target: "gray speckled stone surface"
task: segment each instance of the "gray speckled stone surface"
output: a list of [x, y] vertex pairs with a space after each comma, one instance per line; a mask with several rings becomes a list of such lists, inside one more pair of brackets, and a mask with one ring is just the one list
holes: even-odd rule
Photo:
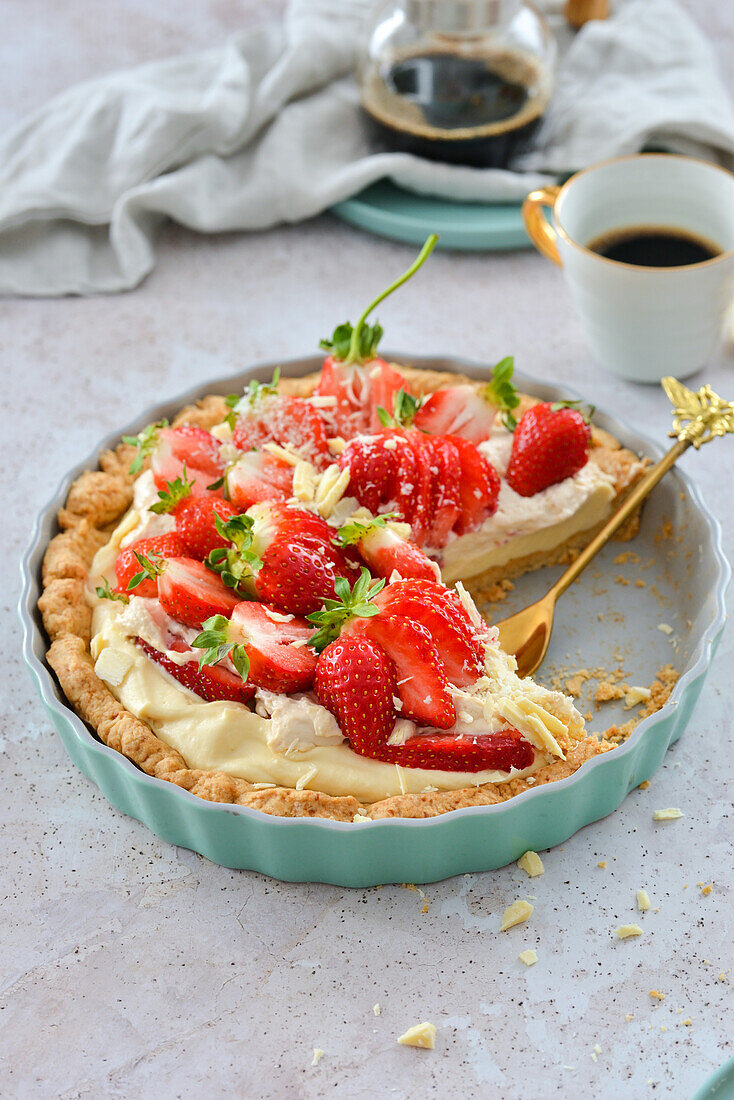
[[[252, 236], [196, 237], [172, 227], [162, 234], [158, 270], [137, 292], [110, 298], [0, 302], [6, 531], [2, 546], [4, 658], [2, 676], [4, 918], [0, 934], [0, 1094], [16, 1097], [243, 1096], [251, 1097], [496, 1096], [687, 1097], [734, 1049], [731, 684], [734, 638], [726, 633], [692, 724], [646, 791], [634, 791], [619, 811], [544, 856], [546, 874], [532, 882], [514, 867], [431, 885], [421, 894], [397, 887], [352, 892], [329, 886], [285, 885], [220, 868], [185, 850], [169, 847], [114, 810], [69, 763], [32, 688], [19, 656], [14, 609], [17, 561], [35, 513], [60, 475], [100, 438], [156, 398], [257, 359], [301, 354], [343, 317], [355, 314], [387, 274], [402, 269], [409, 250], [362, 235], [326, 216], [304, 225]], [[662, 440], [669, 423], [665, 398], [602, 375], [587, 353], [559, 273], [536, 255], [464, 256], [440, 254], [382, 315], [392, 346], [494, 359], [512, 351], [528, 372], [567, 382]], [[69, 83], [108, 69], [216, 42], [243, 22], [278, 13], [282, 5], [216, 0], [189, 5], [121, 0], [58, 6], [50, 0], [30, 0], [5, 9], [0, 77], [0, 125], [8, 124]], [[734, 465], [734, 444], [727, 441], [683, 460], [724, 525], [726, 547], [734, 544], [728, 482]], [[729, 4], [686, 2], [716, 43], [733, 85], [734, 21]], [[500, 936], [496, 931], [504, 906], [528, 893], [537, 899], [531, 921]], [[618, 924], [636, 919], [635, 890], [648, 888], [655, 909], [641, 917], [645, 936], [621, 943], [611, 933]], [[395, 1036], [422, 1019], [439, 1028], [434, 1052], [397, 1047]], [[729, 348], [705, 376], [726, 396], [734, 394], [734, 358]], [[654, 825], [651, 810], [673, 804], [685, 812], [678, 822]], [[540, 961], [528, 970], [516, 958], [523, 948], [536, 947]], [[310, 1066], [314, 1046], [326, 1051], [318, 1067]], [[708, 897], [696, 883], [714, 883]]]

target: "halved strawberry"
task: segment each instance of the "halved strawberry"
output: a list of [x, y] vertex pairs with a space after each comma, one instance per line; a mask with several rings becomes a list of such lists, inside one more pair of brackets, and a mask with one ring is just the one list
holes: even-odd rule
[[238, 511], [243, 511], [258, 501], [285, 500], [292, 495], [293, 467], [279, 458], [265, 451], [248, 451], [241, 455], [237, 462], [227, 471], [226, 480], [229, 498]]
[[399, 535], [393, 527], [387, 527], [384, 517], [376, 517], [370, 520], [356, 520], [338, 530], [338, 539], [342, 546], [355, 545], [360, 555], [374, 575], [389, 578], [395, 570], [402, 577], [412, 577], [436, 580], [441, 576], [438, 565], [430, 559], [415, 545]]
[[499, 476], [491, 464], [472, 442], [454, 436], [449, 438], [459, 451], [461, 470], [460, 495], [461, 515], [455, 526], [456, 534], [462, 534], [476, 529], [497, 510], [500, 482]]
[[324, 468], [331, 460], [324, 420], [317, 409], [305, 399], [285, 396], [275, 393], [266, 393], [249, 403], [245, 400], [244, 407], [238, 407], [233, 437], [234, 445], [243, 451], [262, 450], [264, 443], [271, 442], [289, 446], [319, 469]]
[[479, 443], [489, 437], [496, 415], [496, 408], [482, 397], [475, 387], [469, 384], [463, 384], [439, 390], [427, 396], [415, 415], [414, 420], [415, 427], [434, 436], [456, 435], [475, 443]]
[[214, 495], [209, 494], [205, 496], [193, 496], [185, 499], [174, 511], [177, 532], [182, 546], [181, 554], [202, 561], [215, 548], [225, 546], [226, 542], [216, 530], [214, 516], [218, 516], [225, 522], [238, 512], [230, 502]]
[[[255, 686], [249, 683], [244, 683], [239, 675], [220, 665], [206, 666], [200, 669], [196, 658], [188, 661], [180, 665], [138, 637], [135, 641], [142, 650], [176, 680], [206, 701], [228, 700], [245, 704], [255, 695]], [[189, 647], [172, 644], [171, 648], [184, 651]]]
[[190, 627], [200, 627], [205, 619], [218, 614], [229, 616], [240, 601], [231, 588], [226, 587], [220, 578], [200, 562], [188, 557], [172, 557], [166, 561], [162, 572], [158, 579], [158, 598], [165, 611], [174, 619]]
[[[120, 551], [115, 562], [115, 570], [118, 593], [127, 593], [129, 584], [133, 577], [141, 572], [141, 565], [136, 552], [146, 557], [166, 558], [179, 556], [182, 552], [182, 545], [178, 532], [172, 532], [162, 535], [138, 540]], [[156, 579], [151, 577], [145, 577], [132, 593], [142, 597], [155, 598], [158, 590]]]
[[395, 667], [397, 692], [402, 702], [401, 717], [409, 718], [419, 724], [443, 729], [451, 727], [456, 721], [456, 711], [448, 687], [447, 677], [435, 643], [428, 629], [420, 623], [398, 615], [382, 614], [368, 618], [353, 619], [346, 627], [347, 633], [369, 638], [386, 652]]
[[220, 457], [220, 442], [206, 430], [188, 424], [177, 428], [162, 428], [157, 433], [157, 446], [151, 457], [151, 466], [156, 486], [161, 490], [166, 488], [167, 483], [182, 477], [185, 465], [192, 496], [206, 495], [207, 487], [223, 475], [225, 465]]
[[457, 599], [458, 609], [451, 598], [451, 592], [433, 579], [398, 581], [387, 586], [374, 599], [384, 614], [391, 616], [398, 615], [421, 623], [430, 632], [449, 681], [463, 688], [477, 681], [484, 668], [484, 648], [469, 619], [462, 616], [463, 607]]
[[543, 403], [532, 406], [524, 413], [514, 433], [510, 459], [505, 476], [510, 487], [521, 496], [531, 496], [577, 473], [588, 461], [591, 436], [590, 424], [581, 411], [566, 406]]
[[282, 614], [271, 606], [255, 602], [243, 601], [235, 608], [229, 621], [222, 616], [215, 616], [203, 623], [203, 631], [193, 642], [194, 647], [207, 650], [202, 659], [202, 667], [214, 666], [229, 654], [241, 675], [247, 682], [274, 692], [289, 693], [307, 690], [313, 682], [317, 660], [315, 652], [306, 643], [313, 633], [312, 628], [306, 620]]
[[343, 635], [328, 645], [318, 658], [314, 683], [314, 689], [321, 704], [332, 712], [353, 750], [359, 754], [371, 756], [378, 746], [384, 745], [393, 730], [395, 719], [393, 700], [396, 690], [394, 671], [391, 662], [382, 648], [366, 637]]
[[533, 762], [535, 754], [533, 748], [516, 729], [508, 728], [498, 733], [474, 737], [433, 734], [419, 734], [411, 738], [402, 746], [384, 746], [375, 753], [375, 758], [405, 767], [409, 767], [433, 770], [474, 772], [484, 770], [496, 770], [507, 772], [514, 768], [520, 770], [530, 766]]

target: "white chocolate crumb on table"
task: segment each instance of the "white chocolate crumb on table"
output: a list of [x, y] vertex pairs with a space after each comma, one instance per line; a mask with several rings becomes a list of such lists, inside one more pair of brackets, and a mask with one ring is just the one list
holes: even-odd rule
[[517, 862], [518, 868], [526, 872], [529, 877], [536, 877], [544, 874], [544, 866], [540, 857], [536, 852], [529, 850], [523, 854]]
[[373, 1014], [377, 1017], [380, 1016], [381, 1012], [381, 1008], [379, 1003], [376, 1003], [373, 1007], [372, 1012], [373, 1010]]
[[653, 819], [656, 821], [662, 821], [675, 820], [680, 818], [684, 815], [679, 808], [673, 807], [653, 811]]
[[638, 924], [632, 923], [621, 926], [615, 930], [615, 934], [619, 939], [624, 939], [641, 936], [643, 933], [643, 929]]
[[318, 1065], [325, 1053], [322, 1049], [314, 1047], [313, 1050], [313, 1056], [311, 1064], [313, 1066], [318, 1066]]
[[538, 959], [537, 952], [533, 949], [526, 949], [521, 952], [518, 957], [520, 961], [529, 967], [535, 964]]
[[533, 906], [527, 901], [519, 899], [506, 908], [499, 931], [505, 931], [514, 926], [527, 920], [533, 911]]
[[636, 895], [638, 910], [642, 912], [648, 911], [651, 907], [651, 902], [648, 894], [645, 889], [637, 889]]
[[436, 1026], [429, 1022], [423, 1022], [408, 1029], [405, 1033], [398, 1037], [397, 1041], [399, 1044], [424, 1049], [434, 1049], [435, 1045]]

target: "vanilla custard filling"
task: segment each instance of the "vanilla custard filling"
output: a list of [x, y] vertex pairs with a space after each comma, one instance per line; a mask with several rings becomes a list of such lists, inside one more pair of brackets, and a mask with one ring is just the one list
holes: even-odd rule
[[615, 492], [614, 480], [595, 463], [592, 452], [585, 466], [574, 475], [530, 497], [520, 497], [504, 480], [512, 446], [512, 434], [502, 427], [497, 427], [490, 438], [477, 446], [502, 477], [497, 510], [478, 530], [459, 537], [454, 536], [443, 549], [434, 553], [440, 563], [444, 583], [449, 584], [535, 553], [549, 552], [579, 533], [588, 530], [608, 517]]
[[[162, 740], [180, 752], [189, 767], [221, 771], [254, 782], [340, 795], [350, 794], [366, 804], [401, 793], [419, 793], [427, 789], [452, 790], [528, 776], [563, 754], [554, 735], [570, 732], [575, 737], [583, 737], [583, 720], [566, 696], [514, 676], [514, 659], [488, 644], [486, 673], [470, 690], [452, 689], [457, 709], [457, 731], [477, 735], [497, 730], [510, 723], [524, 734], [537, 751], [531, 767], [513, 771], [449, 772], [399, 767], [360, 756], [350, 749], [332, 715], [309, 694], [286, 696], [258, 690], [254, 710], [234, 702], [204, 702], [176, 681], [146, 656], [133, 640], [137, 635], [165, 653], [166, 616], [156, 601], [132, 597], [129, 604], [98, 599], [93, 590], [103, 577], [113, 580], [115, 559], [123, 540], [130, 541], [148, 520], [133, 507], [94, 559], [88, 597], [93, 607], [93, 634], [91, 650], [97, 672], [128, 711], [145, 721]], [[399, 717], [393, 736], [401, 743], [416, 732], [415, 724]], [[180, 662], [187, 656], [167, 650], [167, 657]], [[137, 498], [141, 504], [145, 498], [145, 482]], [[195, 633], [176, 628], [187, 637]]]

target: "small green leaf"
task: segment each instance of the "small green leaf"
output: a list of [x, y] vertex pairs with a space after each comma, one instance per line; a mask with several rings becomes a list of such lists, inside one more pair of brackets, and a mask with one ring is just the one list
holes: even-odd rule
[[158, 443], [158, 431], [169, 426], [169, 421], [165, 418], [157, 422], [149, 425], [136, 436], [122, 436], [123, 443], [137, 447], [137, 453], [129, 469], [130, 474], [136, 474], [140, 472], [144, 459], [150, 455], [156, 450]]
[[246, 682], [248, 678], [250, 663], [245, 647], [241, 644], [237, 644], [232, 648], [231, 659], [236, 670], [240, 675], [243, 681]]
[[190, 496], [192, 487], [197, 479], [188, 480], [185, 461], [182, 467], [182, 475], [171, 482], [166, 481], [166, 490], [158, 490], [159, 501], [150, 506], [150, 511], [156, 514], [167, 514], [174, 510], [182, 500]]
[[234, 589], [241, 595], [249, 599], [247, 585], [262, 566], [262, 561], [251, 548], [253, 535], [253, 519], [245, 513], [230, 518], [225, 523], [215, 511], [214, 519], [217, 532], [232, 545], [228, 548], [218, 548], [210, 552], [206, 561], [207, 567], [220, 575], [225, 585]]
[[386, 427], [399, 428], [406, 428], [411, 426], [418, 411], [424, 403], [424, 397], [417, 398], [401, 387], [394, 396], [392, 416], [383, 406], [378, 406], [376, 411], [381, 423]]
[[518, 392], [511, 380], [514, 372], [514, 357], [508, 356], [502, 360], [494, 367], [491, 380], [481, 391], [483, 398], [501, 410], [503, 424], [512, 432], [518, 423], [512, 412], [519, 405], [520, 399]]
[[550, 407], [552, 412], [556, 412], [566, 408], [580, 412], [587, 424], [590, 423], [592, 417], [595, 411], [595, 405], [586, 405], [580, 398], [575, 400], [553, 402]]
[[391, 512], [372, 517], [368, 519], [358, 519], [344, 525], [338, 529], [335, 540], [335, 544], [343, 548], [357, 543], [371, 530], [377, 528], [385, 528], [388, 520], [397, 518], [397, 513]]
[[98, 598], [122, 602], [124, 604], [129, 604], [129, 597], [122, 593], [116, 593], [111, 590], [109, 582], [107, 578], [103, 578], [103, 584], [95, 589]]

